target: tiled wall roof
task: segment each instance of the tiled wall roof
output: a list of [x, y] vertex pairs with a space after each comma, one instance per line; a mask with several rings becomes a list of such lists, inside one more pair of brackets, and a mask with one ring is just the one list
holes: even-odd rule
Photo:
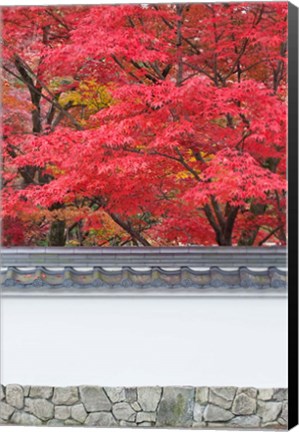
[[234, 291], [239, 290], [265, 290], [285, 292], [287, 287], [286, 276], [286, 249], [279, 247], [262, 248], [210, 247], [189, 247], [185, 248], [2, 248], [1, 285], [4, 293], [16, 291], [29, 292], [52, 292], [66, 291], [95, 292], [156, 291], [172, 291], [205, 292], [211, 290], [219, 291], [224, 290]]
[[225, 270], [215, 267], [203, 269], [184, 267], [176, 269], [165, 269], [158, 267], [143, 269], [137, 269], [126, 267], [116, 269], [96, 267], [84, 269], [69, 267], [58, 269], [39, 267], [28, 269], [13, 267], [8, 267], [1, 270], [1, 281], [4, 292], [22, 288], [27, 291], [44, 290], [56, 290], [70, 288], [92, 290], [122, 290], [126, 289], [137, 290], [161, 289], [174, 290], [186, 289], [191, 290], [224, 289], [257, 289], [286, 290], [286, 271], [274, 267], [270, 267], [265, 269], [251, 270], [245, 267], [229, 270]]
[[60, 266], [72, 266], [83, 267], [90, 266], [113, 267], [121, 267], [125, 266], [132, 267], [151, 267], [155, 266], [164, 267], [205, 267], [218, 266], [222, 268], [226, 267], [286, 267], [286, 248], [282, 247], [194, 247], [149, 248], [145, 247], [103, 248], [88, 248], [84, 247], [70, 248], [2, 248], [1, 252], [2, 266], [43, 266], [47, 267]]

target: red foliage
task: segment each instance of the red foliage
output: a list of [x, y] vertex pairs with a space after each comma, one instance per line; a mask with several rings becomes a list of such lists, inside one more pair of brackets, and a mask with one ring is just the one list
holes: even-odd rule
[[3, 225], [5, 228], [3, 238], [3, 245], [6, 246], [20, 246], [24, 245], [25, 238], [24, 235], [24, 230], [25, 228], [23, 223], [18, 218], [14, 218], [8, 216], [3, 219]]
[[[285, 245], [286, 141], [286, 74], [287, 2], [272, 3], [245, 3], [95, 6], [4, 8], [4, 78], [9, 88], [7, 100], [4, 104], [4, 188], [4, 214], [10, 218], [16, 218], [16, 209], [23, 205], [36, 217], [41, 214], [49, 228], [54, 220], [63, 221], [66, 239], [75, 235], [80, 244], [184, 245], [188, 244], [261, 245], [268, 241]], [[112, 100], [92, 115], [83, 115], [86, 104], [71, 97], [80, 89], [79, 84], [90, 80], [105, 88]], [[20, 95], [26, 95], [29, 106], [19, 106]], [[68, 102], [63, 104], [63, 95], [68, 95]]]

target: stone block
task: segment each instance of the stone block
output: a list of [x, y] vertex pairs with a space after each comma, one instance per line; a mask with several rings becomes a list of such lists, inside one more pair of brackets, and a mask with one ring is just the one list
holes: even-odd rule
[[234, 416], [231, 412], [223, 408], [214, 405], [208, 404], [210, 405], [207, 405], [204, 411], [204, 420], [210, 422], [215, 422], [226, 421], [231, 420]]
[[12, 407], [4, 402], [0, 402], [0, 415], [1, 419], [6, 420], [10, 419], [9, 418], [15, 410], [15, 409], [16, 408]]
[[141, 411], [142, 409], [139, 404], [139, 403], [135, 401], [136, 402], [131, 403], [132, 408], [137, 412]]
[[23, 386], [24, 397], [28, 397], [29, 395], [30, 390], [30, 386], [26, 385], [27, 386]]
[[84, 404], [77, 404], [71, 407], [71, 416], [72, 418], [80, 423], [84, 423], [85, 419], [86, 421], [87, 413], [83, 405]]
[[[247, 415], [254, 414], [256, 411], [256, 399], [253, 398], [246, 393], [240, 393], [235, 397], [232, 408], [232, 412], [237, 415]], [[252, 394], [254, 393], [249, 393]]]
[[156, 413], [154, 412], [140, 412], [138, 413], [137, 414], [136, 423], [149, 422], [156, 422]]
[[205, 404], [207, 404], [209, 399], [209, 388], [207, 387], [198, 387], [196, 388], [195, 397], [195, 401], [202, 405]]
[[135, 388], [126, 388], [125, 391], [125, 400], [130, 403], [133, 402], [137, 401], [137, 389]]
[[282, 429], [281, 425], [277, 422], [276, 421], [274, 422], [262, 423], [262, 428], [265, 429]]
[[288, 399], [288, 390], [286, 389], [276, 389], [275, 391], [274, 389], [273, 400], [277, 401], [281, 401], [280, 402]]
[[258, 396], [257, 396], [259, 400], [268, 401], [266, 400], [271, 400], [274, 392], [273, 389], [267, 388], [269, 389], [259, 389], [258, 392]]
[[50, 402], [44, 399], [35, 399], [27, 398], [25, 399], [25, 403], [26, 411], [27, 411], [42, 420], [48, 420], [54, 417], [54, 405]]
[[36, 397], [40, 398], [49, 399], [53, 394], [53, 387], [45, 386], [32, 386], [29, 393], [30, 397]]
[[33, 415], [25, 412], [20, 411], [16, 411], [12, 416], [10, 422], [13, 424], [20, 425], [37, 426], [42, 425], [42, 421]]
[[79, 389], [81, 400], [87, 412], [105, 411], [109, 411], [111, 408], [111, 403], [108, 398], [102, 387], [96, 386], [80, 386]]
[[77, 426], [81, 425], [81, 424], [73, 419], [66, 419], [64, 422], [64, 424], [70, 426], [72, 425]]
[[74, 387], [56, 387], [54, 390], [54, 394], [52, 400], [55, 405], [72, 405], [78, 401], [79, 400], [77, 387], [72, 386]]
[[114, 416], [117, 420], [134, 421], [135, 421], [136, 417], [136, 413], [130, 405], [129, 403], [125, 402], [120, 402], [113, 405], [112, 410]]
[[168, 426], [173, 427], [190, 427], [193, 422], [194, 396], [194, 388], [188, 387], [164, 387], [162, 398], [158, 408], [157, 417], [157, 426], [160, 427]]
[[123, 427], [127, 427], [132, 428], [130, 427], [135, 427], [137, 426], [136, 423], [122, 420], [119, 422], [119, 426]]
[[122, 387], [105, 387], [104, 389], [108, 397], [112, 403], [121, 402], [126, 400], [126, 398], [125, 389]]
[[58, 427], [60, 426], [64, 426], [64, 421], [55, 419], [52, 419], [47, 422], [47, 426], [54, 426]]
[[282, 410], [282, 403], [280, 402], [265, 402], [259, 401], [258, 404], [257, 414], [262, 418], [262, 423], [267, 423], [275, 421], [278, 417], [280, 413]]
[[94, 412], [89, 414], [84, 423], [84, 425], [88, 426], [92, 426], [109, 427], [118, 426], [118, 424], [111, 413], [105, 412]]
[[15, 384], [11, 384], [6, 386], [6, 402], [10, 405], [18, 409], [22, 409], [24, 406], [24, 395], [23, 388], [19, 385]]
[[278, 423], [285, 426], [286, 425], [288, 424], [288, 402], [283, 402], [282, 406], [282, 410], [278, 419]]
[[238, 395], [242, 393], [246, 394], [248, 397], [252, 398], [256, 398], [257, 396], [257, 389], [253, 387], [241, 387], [237, 389], [237, 393], [236, 394]]
[[202, 421], [203, 422], [198, 422], [194, 421], [192, 424], [192, 428], [197, 429], [201, 429], [206, 427], [206, 422]]
[[137, 389], [138, 401], [141, 407], [144, 411], [154, 411], [156, 410], [161, 397], [162, 390], [161, 387], [140, 387]]
[[68, 419], [71, 415], [71, 407], [66, 405], [60, 405], [55, 407], [55, 418], [59, 420], [64, 420]]
[[203, 414], [205, 407], [204, 405], [200, 405], [199, 403], [195, 402], [193, 414], [193, 420], [196, 422], [202, 422], [203, 418]]
[[242, 428], [259, 427], [261, 422], [261, 418], [256, 415], [251, 415], [249, 416], [237, 416], [228, 422], [228, 425], [232, 425], [233, 426]]
[[212, 387], [210, 388], [209, 397], [209, 402], [215, 405], [217, 405], [225, 409], [230, 409], [232, 405], [234, 397], [236, 393], [237, 389], [234, 387]]

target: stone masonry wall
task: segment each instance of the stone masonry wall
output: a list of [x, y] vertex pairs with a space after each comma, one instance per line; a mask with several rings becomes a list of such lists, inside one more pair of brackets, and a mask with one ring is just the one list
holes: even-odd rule
[[201, 428], [256, 428], [287, 429], [288, 403], [288, 397], [287, 390], [280, 388], [274, 389], [270, 388], [266, 389], [227, 387], [142, 387], [133, 388], [88, 386], [84, 385], [76, 387], [55, 387], [23, 386], [15, 384], [1, 386], [0, 396], [1, 402], [0, 410], [1, 424], [62, 426], [66, 425], [114, 427], [128, 427], [139, 426], [144, 427]]

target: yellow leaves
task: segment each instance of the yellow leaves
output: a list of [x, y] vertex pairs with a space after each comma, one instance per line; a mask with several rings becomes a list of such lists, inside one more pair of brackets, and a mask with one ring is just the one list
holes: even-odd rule
[[190, 171], [184, 170], [182, 171], [181, 171], [176, 174], [176, 178], [180, 179], [184, 179], [189, 178], [194, 176], [189, 172]]
[[[197, 168], [196, 165], [197, 160], [192, 150], [188, 150], [188, 154], [189, 156], [187, 160], [186, 158], [186, 162], [191, 165], [192, 169], [199, 175], [200, 175], [202, 171]], [[191, 172], [186, 169], [176, 173], [176, 178], [178, 179], [182, 179], [191, 178], [194, 176]], [[215, 156], [213, 154], [209, 154], [205, 152], [201, 151], [198, 152], [198, 153], [204, 162], [208, 162], [212, 160]]]
[[82, 104], [82, 100], [81, 96], [78, 92], [74, 91], [68, 91], [70, 92], [63, 93], [61, 97], [60, 95], [59, 102], [63, 107], [66, 107], [70, 102], [74, 105]]
[[82, 115], [83, 119], [97, 112], [103, 108], [108, 107], [112, 102], [112, 98], [106, 86], [101, 85], [97, 82], [92, 79], [88, 81], [82, 81], [79, 85], [76, 90], [67, 91], [61, 95], [59, 99], [59, 103], [64, 107], [71, 103], [72, 103], [72, 106], [81, 106], [83, 110]]
[[205, 162], [208, 162], [212, 160], [215, 156], [214, 154], [209, 154], [204, 152], [200, 152], [201, 155]]
[[80, 242], [79, 241], [75, 239], [72, 239], [66, 242], [66, 246], [74, 247], [79, 246], [80, 246]]
[[142, 150], [146, 149], [146, 145], [144, 144], [136, 144], [135, 147], [137, 150]]
[[54, 176], [55, 177], [65, 174], [65, 170], [60, 169], [55, 165], [51, 164], [47, 164], [46, 167], [46, 173]]

